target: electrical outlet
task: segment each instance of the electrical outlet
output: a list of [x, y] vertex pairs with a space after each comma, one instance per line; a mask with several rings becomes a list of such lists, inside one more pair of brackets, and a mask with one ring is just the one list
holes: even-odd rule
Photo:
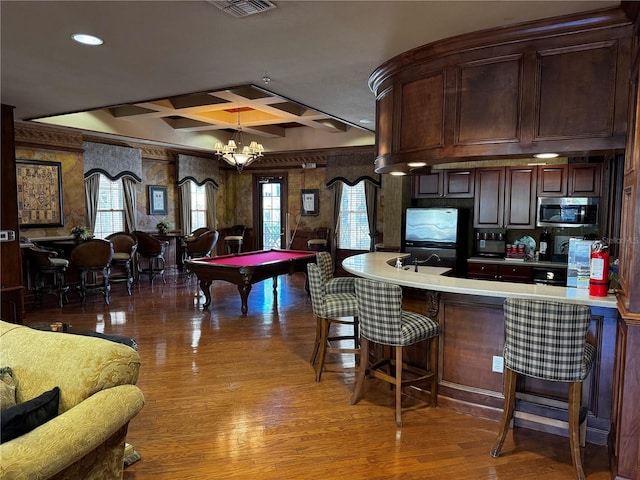
[[504, 367], [504, 360], [502, 356], [493, 356], [492, 363], [492, 371], [495, 372], [499, 373], [503, 373]]

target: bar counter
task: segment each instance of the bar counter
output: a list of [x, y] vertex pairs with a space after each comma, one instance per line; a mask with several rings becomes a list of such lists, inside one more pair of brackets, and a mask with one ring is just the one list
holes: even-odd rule
[[[438, 372], [438, 406], [481, 417], [499, 420], [503, 405], [503, 374], [493, 370], [494, 357], [502, 357], [504, 338], [503, 303], [506, 297], [528, 298], [588, 305], [591, 309], [592, 319], [587, 340], [597, 348], [596, 364], [583, 384], [583, 405], [588, 408], [587, 442], [606, 446], [611, 425], [612, 400], [617, 322], [619, 318], [615, 296], [599, 297], [589, 296], [587, 291], [564, 287], [515, 283], [450, 277], [448, 268], [419, 266], [417, 273], [413, 264], [395, 268], [396, 260], [410, 255], [396, 252], [373, 252], [346, 258], [342, 265], [345, 271], [360, 277], [396, 284], [403, 287], [406, 308], [428, 315], [440, 324]], [[566, 436], [566, 404], [569, 384], [558, 382], [549, 382], [523, 377], [518, 387], [515, 421], [516, 425]], [[424, 368], [428, 367], [428, 350], [426, 344], [420, 343], [406, 349], [410, 362]], [[428, 399], [427, 392], [414, 388], [404, 392], [419, 399]]]
[[351, 274], [365, 278], [392, 283], [412, 288], [442, 292], [505, 298], [510, 297], [538, 299], [544, 299], [561, 302], [583, 304], [591, 307], [616, 308], [616, 298], [613, 294], [606, 297], [594, 297], [588, 295], [588, 291], [572, 288], [553, 286], [491, 281], [451, 277], [447, 276], [448, 268], [419, 266], [419, 271], [414, 273], [414, 265], [410, 264], [405, 266], [401, 269], [395, 267], [396, 259], [411, 256], [407, 253], [375, 252], [348, 257], [343, 262], [343, 268]]

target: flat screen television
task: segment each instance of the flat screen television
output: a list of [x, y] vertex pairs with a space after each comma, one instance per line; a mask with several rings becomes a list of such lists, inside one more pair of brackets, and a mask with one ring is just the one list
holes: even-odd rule
[[405, 246], [414, 247], [433, 247], [450, 248], [455, 247], [458, 240], [459, 210], [457, 208], [437, 207], [422, 208], [416, 207], [406, 208], [405, 218], [404, 239]]

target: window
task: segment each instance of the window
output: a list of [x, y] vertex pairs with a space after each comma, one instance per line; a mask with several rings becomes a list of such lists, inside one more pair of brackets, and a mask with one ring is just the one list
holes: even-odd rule
[[205, 185], [199, 186], [194, 182], [191, 182], [191, 225], [192, 231], [202, 227], [207, 227], [207, 217], [206, 200]]
[[95, 226], [93, 234], [97, 238], [104, 238], [112, 233], [119, 232], [124, 230], [124, 203], [123, 186], [121, 180], [112, 181], [100, 173], [99, 194]]
[[338, 228], [339, 233], [338, 238], [338, 248], [356, 250], [369, 250], [370, 246], [370, 241], [368, 219], [367, 215], [365, 191], [363, 182], [360, 182], [353, 187], [346, 185], [343, 186], [342, 198], [340, 208], [340, 220]]

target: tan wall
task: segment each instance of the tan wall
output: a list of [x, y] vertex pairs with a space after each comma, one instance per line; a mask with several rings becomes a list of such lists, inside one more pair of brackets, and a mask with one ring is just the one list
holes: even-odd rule
[[[287, 210], [290, 215], [290, 229], [295, 229], [296, 217], [301, 211], [300, 189], [319, 189], [319, 216], [300, 216], [298, 231], [301, 237], [319, 227], [331, 225], [331, 193], [326, 189], [327, 175], [326, 163], [319, 162], [315, 169], [303, 169], [300, 162], [305, 159], [306, 152], [296, 152], [272, 161], [265, 159], [256, 164], [256, 168], [249, 169], [240, 174], [233, 170], [221, 169], [217, 201], [218, 229], [229, 227], [236, 224], [253, 225], [253, 175], [281, 175], [286, 177], [288, 186]], [[75, 225], [86, 225], [86, 216], [84, 190], [84, 167], [82, 149], [83, 141], [101, 142], [95, 137], [88, 137], [78, 133], [51, 127], [18, 122], [16, 126], [16, 158], [61, 162], [62, 170], [64, 227], [55, 227], [22, 229], [20, 235], [28, 237], [67, 236]], [[142, 149], [142, 183], [137, 186], [137, 230], [154, 231], [159, 220], [167, 220], [172, 229], [179, 229], [178, 190], [176, 186], [176, 160], [178, 152], [162, 147], [152, 147], [132, 142], [125, 145]], [[149, 215], [148, 202], [148, 185], [167, 186], [168, 212], [167, 216]], [[378, 218], [378, 229], [382, 231], [383, 208], [379, 201]], [[323, 151], [314, 151], [312, 160], [323, 159]]]

